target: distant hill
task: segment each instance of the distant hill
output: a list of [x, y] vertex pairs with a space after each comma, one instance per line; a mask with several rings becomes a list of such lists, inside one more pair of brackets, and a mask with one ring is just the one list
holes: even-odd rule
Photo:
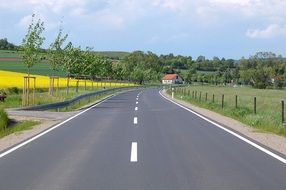
[[120, 60], [124, 58], [126, 56], [130, 54], [129, 52], [115, 51], [96, 51], [98, 52], [94, 52], [97, 54], [108, 57], [112, 59]]
[[[129, 52], [113, 51], [96, 51], [95, 53], [99, 55], [107, 57], [112, 59], [119, 60], [123, 59], [123, 58], [129, 54], [130, 54]], [[18, 51], [4, 50], [0, 50], [0, 58], [19, 58], [19, 53]]]

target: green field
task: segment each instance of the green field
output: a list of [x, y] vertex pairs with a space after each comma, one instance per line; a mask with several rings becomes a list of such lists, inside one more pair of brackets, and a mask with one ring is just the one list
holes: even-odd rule
[[[185, 100], [195, 105], [212, 110], [240, 121], [260, 131], [265, 131], [270, 132], [281, 135], [286, 136], [286, 126], [282, 124], [281, 117], [281, 100], [286, 100], [286, 90], [264, 90], [256, 89], [245, 87], [229, 87], [207, 86], [191, 86], [185, 88], [185, 95], [179, 88], [175, 94], [176, 98]], [[257, 103], [257, 114], [254, 113], [254, 97], [256, 97]], [[236, 94], [238, 97], [238, 108], [235, 108], [235, 98]], [[222, 96], [224, 93], [224, 107], [222, 110]], [[197, 92], [197, 98], [192, 97], [193, 92]], [[215, 98], [213, 104], [212, 100], [213, 94]], [[190, 91], [190, 95], [188, 95], [187, 91]], [[206, 101], [206, 93], [208, 93], [207, 97]], [[200, 92], [201, 94], [201, 101], [200, 98]]]
[[[99, 55], [108, 57], [114, 59], [122, 59], [129, 54], [128, 52], [116, 51], [95, 51], [95, 53]], [[15, 51], [5, 50], [0, 50], [0, 58], [17, 58], [21, 57], [19, 56], [19, 52]]]
[[[52, 75], [61, 76], [65, 76], [65, 73], [61, 71], [55, 71], [51, 70], [50, 66], [46, 63], [38, 63], [33, 66], [30, 71], [31, 74], [41, 75], [48, 76]], [[16, 72], [25, 73], [27, 73], [27, 69], [25, 65], [21, 62], [17, 61], [0, 61], [0, 70]]]
[[14, 51], [4, 50], [0, 50], [0, 58], [4, 58], [2, 57], [7, 58], [18, 58], [19, 56], [18, 52]]

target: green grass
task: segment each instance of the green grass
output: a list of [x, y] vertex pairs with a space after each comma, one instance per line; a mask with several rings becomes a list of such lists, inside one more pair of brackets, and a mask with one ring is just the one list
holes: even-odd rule
[[0, 130], [0, 138], [1, 138], [10, 134], [14, 133], [18, 133], [25, 130], [29, 130], [33, 128], [33, 126], [40, 124], [40, 122], [38, 121], [24, 121], [17, 123], [14, 125], [7, 128], [3, 130]]
[[[101, 88], [95, 88], [92, 90], [91, 88], [87, 88], [87, 90], [86, 90], [83, 88], [79, 88], [79, 92], [77, 93], [75, 92], [75, 88], [70, 88], [70, 91], [68, 95], [66, 95], [66, 91], [63, 87], [63, 89], [60, 89], [58, 97], [55, 92], [55, 94], [56, 95], [52, 96], [48, 94], [48, 89], [38, 89], [38, 92], [35, 93], [35, 105], [39, 105], [51, 103], [64, 101], [79, 96], [79, 95], [88, 93], [93, 92], [99, 90], [101, 90]], [[21, 93], [19, 94], [8, 94], [7, 99], [6, 97], [5, 102], [0, 102], [0, 109], [7, 108], [14, 108], [21, 107], [22, 103], [22, 95]]]
[[[182, 99], [195, 105], [211, 110], [240, 121], [254, 128], [259, 131], [275, 133], [286, 137], [286, 127], [282, 125], [281, 118], [281, 100], [286, 100], [286, 90], [263, 90], [244, 87], [240, 87], [236, 88], [230, 87], [204, 86], [191, 86], [185, 89], [190, 90], [190, 96], [186, 95], [188, 94], [183, 95], [183, 93], [179, 91], [175, 94], [175, 98]], [[257, 114], [254, 114], [254, 97], [258, 98], [257, 99]], [[222, 94], [224, 94], [225, 98], [224, 104], [224, 108], [221, 107], [221, 102]], [[197, 90], [197, 99], [192, 98], [192, 92]], [[238, 108], [235, 108], [235, 96], [238, 95]], [[214, 93], [215, 99], [214, 104], [212, 101], [212, 97]], [[208, 101], [205, 100], [206, 93], [208, 93]], [[199, 97], [200, 91], [202, 95], [199, 101]]]
[[7, 126], [8, 122], [8, 116], [6, 112], [4, 111], [5, 110], [0, 108], [0, 131], [4, 130]]

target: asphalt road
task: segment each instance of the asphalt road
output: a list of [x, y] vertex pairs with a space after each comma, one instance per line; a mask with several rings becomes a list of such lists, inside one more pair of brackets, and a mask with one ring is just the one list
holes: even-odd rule
[[156, 89], [142, 91], [137, 90], [128, 92], [115, 96], [58, 127], [46, 134], [10, 153], [0, 158], [0, 190], [148, 190], [274, 190], [286, 190], [286, 164], [270, 156], [230, 134], [161, 97]]

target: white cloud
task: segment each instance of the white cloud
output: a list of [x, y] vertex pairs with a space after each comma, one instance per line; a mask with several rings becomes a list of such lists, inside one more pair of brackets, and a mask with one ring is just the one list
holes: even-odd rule
[[[130, 24], [138, 22], [140, 19], [153, 18], [157, 16], [169, 14], [175, 19], [180, 22], [188, 24], [196, 24], [210, 26], [227, 21], [231, 22], [235, 19], [240, 20], [244, 19], [245, 23], [251, 20], [253, 23], [262, 22], [269, 25], [275, 23], [279, 25], [285, 25], [286, 11], [284, 10], [286, 6], [286, 0], [202, 0], [198, 1], [194, 0], [14, 0], [10, 1], [4, 0], [0, 0], [0, 9], [7, 9], [19, 12], [23, 11], [25, 16], [29, 12], [42, 14], [44, 19], [53, 26], [58, 22], [60, 18], [64, 16], [70, 20], [80, 20], [98, 23], [104, 23], [104, 26], [114, 27], [115, 29], [122, 28]], [[27, 22], [27, 18], [23, 17], [19, 22], [18, 26], [23, 25]]]
[[250, 38], [265, 38], [263, 39], [270, 38], [274, 38], [274, 37], [286, 35], [286, 25], [282, 26], [275, 24], [271, 24], [273, 25], [269, 25], [267, 28], [263, 29], [251, 29], [246, 32], [246, 36]]

